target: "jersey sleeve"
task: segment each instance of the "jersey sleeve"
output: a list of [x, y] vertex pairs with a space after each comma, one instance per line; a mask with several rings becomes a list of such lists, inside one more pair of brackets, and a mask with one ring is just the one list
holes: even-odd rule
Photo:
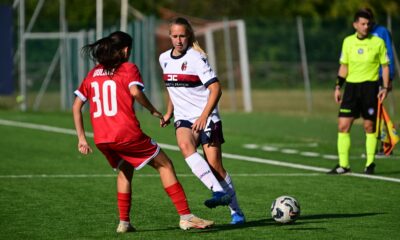
[[84, 102], [86, 102], [88, 98], [89, 90], [87, 86], [87, 82], [86, 79], [84, 79], [78, 89], [74, 91], [74, 94]]
[[349, 53], [348, 44], [349, 46], [347, 38], [343, 41], [340, 57], [340, 61], [339, 59], [340, 64], [346, 64], [347, 66], [348, 62]]
[[211, 67], [209, 63], [207, 58], [205, 56], [201, 56], [197, 58], [196, 59], [196, 73], [199, 77], [204, 86], [206, 87], [212, 83], [218, 81], [216, 74]]
[[128, 79], [127, 77], [128, 83], [128, 88], [133, 87], [131, 86], [136, 85], [140, 87], [143, 92], [144, 90], [144, 84], [139, 70], [135, 64], [129, 64], [127, 71]]
[[387, 50], [383, 41], [384, 40], [380, 41], [381, 43], [379, 47], [379, 58], [380, 64], [389, 64], [389, 58], [387, 52]]

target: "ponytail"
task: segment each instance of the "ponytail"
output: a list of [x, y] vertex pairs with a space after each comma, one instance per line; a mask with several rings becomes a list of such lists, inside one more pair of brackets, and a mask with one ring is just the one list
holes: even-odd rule
[[[129, 34], [120, 31], [116, 31], [108, 36], [98, 40], [96, 42], [87, 45], [82, 48], [81, 51], [85, 56], [89, 56], [94, 62], [97, 62], [103, 66], [104, 71], [111, 75], [124, 62], [128, 61], [130, 53], [132, 43], [132, 39]], [[126, 49], [127, 47], [127, 53]]]
[[193, 42], [192, 45], [193, 49], [196, 50], [206, 57], [207, 57], [207, 56], [206, 52], [202, 49], [197, 40]]

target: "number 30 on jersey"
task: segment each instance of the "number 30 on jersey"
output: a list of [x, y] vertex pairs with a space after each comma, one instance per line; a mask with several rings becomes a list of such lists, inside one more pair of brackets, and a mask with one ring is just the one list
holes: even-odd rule
[[99, 117], [103, 114], [107, 116], [115, 116], [117, 113], [117, 108], [116, 89], [116, 85], [114, 81], [112, 80], [105, 80], [101, 86], [102, 90], [102, 95], [100, 95], [100, 87], [99, 83], [95, 81], [91, 83], [91, 87], [92, 87], [94, 91], [94, 95], [92, 99], [92, 100], [96, 105], [96, 107], [97, 111], [93, 113], [93, 117], [95, 118]]

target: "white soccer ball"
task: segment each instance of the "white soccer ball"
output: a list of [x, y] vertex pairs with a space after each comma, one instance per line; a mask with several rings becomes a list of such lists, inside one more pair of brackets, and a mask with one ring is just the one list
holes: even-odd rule
[[300, 215], [300, 205], [298, 201], [293, 197], [289, 196], [280, 196], [273, 201], [271, 207], [271, 215], [273, 219], [277, 222], [282, 223], [292, 223], [297, 220], [297, 219]]

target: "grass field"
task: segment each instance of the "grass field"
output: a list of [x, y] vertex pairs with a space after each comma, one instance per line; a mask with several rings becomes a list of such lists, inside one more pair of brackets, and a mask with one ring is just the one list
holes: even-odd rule
[[[229, 226], [230, 216], [227, 208], [207, 209], [202, 203], [211, 194], [191, 173], [175, 146], [174, 132], [172, 128], [160, 129], [157, 120], [145, 113], [139, 115], [144, 131], [158, 141], [173, 160], [179, 177], [186, 192], [192, 211], [201, 217], [216, 220], [216, 227], [206, 230], [181, 231], [178, 226], [178, 216], [163, 189], [156, 172], [149, 166], [135, 173], [133, 184], [133, 206], [131, 217], [138, 232], [118, 236], [115, 232], [118, 221], [116, 202], [115, 174], [97, 149], [90, 156], [82, 156], [77, 152], [71, 113], [21, 113], [10, 111], [0, 111], [0, 216], [0, 239], [242, 239], [400, 239], [400, 161], [397, 148], [393, 157], [385, 159], [377, 159], [376, 175], [369, 177], [362, 173], [365, 161], [363, 157], [365, 137], [359, 124], [355, 125], [352, 131], [351, 166], [354, 174], [345, 176], [329, 176], [324, 173], [336, 164], [336, 119], [331, 116], [299, 116], [262, 113], [247, 114], [235, 113], [223, 113], [225, 142], [223, 148], [225, 157], [224, 162], [234, 181], [241, 206], [247, 218], [247, 224], [240, 226]], [[298, 221], [291, 225], [278, 225], [270, 218], [270, 203], [279, 195], [292, 195], [300, 201], [302, 213]]]

